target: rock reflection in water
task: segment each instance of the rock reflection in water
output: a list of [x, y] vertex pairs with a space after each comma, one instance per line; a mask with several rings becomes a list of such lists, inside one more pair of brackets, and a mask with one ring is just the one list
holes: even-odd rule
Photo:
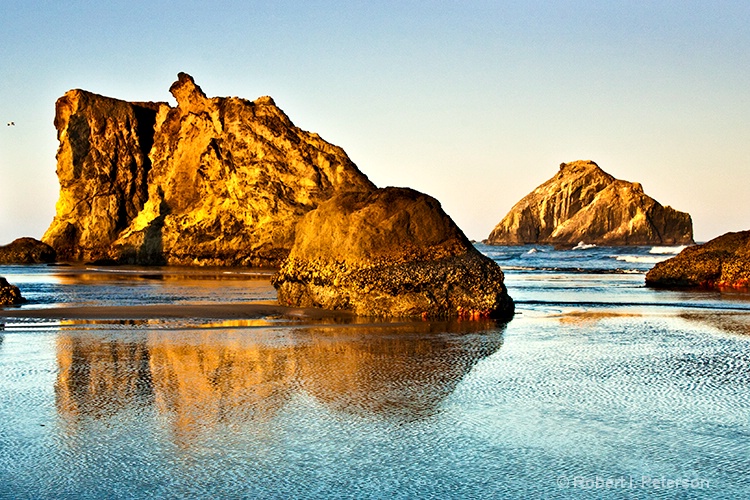
[[99, 335], [86, 333], [72, 334], [62, 333], [58, 336], [57, 347], [58, 377], [55, 386], [56, 402], [59, 413], [64, 416], [74, 418], [79, 415], [88, 415], [96, 418], [110, 416], [126, 406], [151, 404], [153, 394], [148, 347], [143, 340], [103, 338]]
[[[395, 329], [385, 336], [382, 330], [367, 332], [355, 338], [340, 329], [313, 329], [308, 332], [310, 341], [298, 359], [299, 369], [299, 382], [304, 389], [333, 410], [365, 415], [373, 414], [408, 420], [427, 417], [437, 411], [444, 398], [451, 394], [461, 380], [479, 360], [496, 352], [502, 344], [501, 332], [491, 330], [473, 335], [481, 326], [475, 322], [458, 322], [451, 324], [424, 324], [416, 333], [413, 326]], [[449, 330], [453, 334], [440, 334]], [[491, 327], [485, 323], [483, 328]]]
[[314, 397], [332, 411], [382, 418], [405, 420], [425, 418], [439, 410], [440, 404], [479, 360], [496, 352], [501, 346], [504, 326], [489, 322], [423, 323], [324, 326], [294, 329], [276, 328], [247, 330], [227, 329], [134, 332], [60, 332], [57, 343], [58, 373], [56, 387], [57, 411], [72, 428], [86, 419], [108, 418], [122, 410], [155, 410], [160, 420], [169, 422], [177, 444], [188, 444], [201, 433], [221, 425], [230, 428], [248, 422], [269, 421], [296, 393], [303, 392]]

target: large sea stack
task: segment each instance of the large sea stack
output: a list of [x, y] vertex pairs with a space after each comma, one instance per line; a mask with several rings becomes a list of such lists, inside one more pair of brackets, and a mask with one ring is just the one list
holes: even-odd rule
[[510, 319], [514, 307], [503, 283], [503, 273], [495, 262], [479, 253], [433, 198], [409, 189], [377, 189], [340, 148], [296, 127], [268, 96], [252, 102], [238, 98], [208, 98], [188, 74], [181, 73], [170, 89], [178, 104], [125, 102], [79, 90], [70, 91], [57, 102], [55, 123], [60, 143], [57, 159], [61, 191], [56, 217], [42, 239], [56, 249], [58, 260], [110, 261], [117, 263], [282, 267], [274, 281], [281, 304], [348, 310], [366, 316], [481, 317]]
[[741, 232], [727, 233], [704, 244], [686, 248], [678, 255], [668, 260], [656, 264], [646, 275], [646, 285], [654, 287], [690, 287], [719, 288], [723, 287], [750, 288], [750, 230]]
[[303, 215], [338, 192], [370, 191], [376, 188], [340, 148], [296, 127], [269, 96], [250, 101], [236, 97], [208, 98], [190, 76], [181, 72], [170, 90], [177, 102], [176, 108], [163, 103], [128, 102], [72, 89], [57, 101], [55, 123], [60, 141], [57, 170], [61, 187], [56, 216], [42, 239], [56, 249], [59, 260], [111, 260], [122, 263], [151, 264], [278, 266], [287, 255], [293, 241], [295, 225]]
[[463, 233], [445, 213], [435, 199], [410, 189], [386, 188], [371, 192], [345, 193], [335, 196], [307, 214], [298, 225], [293, 251], [273, 280], [281, 305], [311, 306], [337, 310], [350, 310], [361, 316], [497, 318], [510, 319], [513, 314], [513, 304], [503, 283], [503, 274], [497, 264], [477, 251]]
[[593, 161], [576, 161], [562, 164], [556, 175], [541, 185], [517, 203], [489, 235], [485, 243], [497, 245], [546, 244], [561, 246], [573, 246], [580, 242], [601, 245], [681, 245], [693, 243], [692, 221], [690, 215], [662, 205], [644, 193], [641, 184], [617, 179], [605, 172]]

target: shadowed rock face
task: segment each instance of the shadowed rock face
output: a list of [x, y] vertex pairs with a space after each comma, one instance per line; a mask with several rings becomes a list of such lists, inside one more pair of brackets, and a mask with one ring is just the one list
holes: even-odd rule
[[25, 300], [22, 296], [18, 287], [9, 284], [5, 278], [0, 277], [0, 306], [9, 305], [16, 305], [25, 302]]
[[557, 174], [518, 202], [490, 234], [485, 243], [497, 245], [537, 244], [574, 245], [582, 241], [589, 244], [610, 245], [677, 245], [693, 243], [692, 221], [690, 215], [664, 206], [645, 194], [640, 184], [616, 179], [602, 170], [596, 163], [589, 161], [562, 163]]
[[646, 284], [653, 287], [704, 287], [708, 288], [727, 287], [750, 288], [750, 231], [727, 233], [704, 244], [686, 248], [678, 255], [668, 260], [658, 263], [646, 274]]
[[164, 103], [130, 103], [74, 89], [58, 100], [55, 123], [60, 141], [57, 170], [61, 188], [56, 217], [42, 239], [57, 250], [59, 260], [86, 260], [111, 259], [123, 263], [209, 265], [278, 265], [290, 250], [297, 221], [321, 202], [342, 191], [371, 191], [375, 187], [356, 167], [342, 149], [296, 127], [268, 96], [253, 102], [238, 98], [208, 98], [187, 74], [181, 73], [170, 89], [178, 104], [173, 108]]
[[152, 103], [140, 104], [104, 97], [81, 90], [71, 90], [57, 101], [55, 123], [60, 144], [57, 154], [57, 173], [61, 189], [54, 220], [43, 237], [43, 241], [55, 249], [60, 260], [96, 259], [108, 257], [111, 245], [142, 209], [148, 198], [147, 178], [151, 166], [148, 155], [153, 137], [153, 128], [159, 104]]
[[47, 263], [56, 261], [56, 254], [54, 249], [46, 244], [33, 238], [26, 238], [19, 238], [7, 245], [0, 246], [0, 264], [24, 264]]
[[513, 304], [503, 284], [503, 273], [495, 263], [478, 252], [433, 198], [409, 189], [387, 188], [368, 193], [347, 193], [334, 197], [306, 215], [298, 225], [294, 247], [273, 281], [281, 305], [311, 306], [352, 311], [363, 316], [489, 317], [510, 318], [513, 313]]

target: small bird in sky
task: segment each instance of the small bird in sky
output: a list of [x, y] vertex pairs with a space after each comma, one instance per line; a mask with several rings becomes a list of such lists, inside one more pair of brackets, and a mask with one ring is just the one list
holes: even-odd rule
[[8, 121], [7, 126], [15, 126], [15, 124], [12, 120], [11, 122], [9, 122]]

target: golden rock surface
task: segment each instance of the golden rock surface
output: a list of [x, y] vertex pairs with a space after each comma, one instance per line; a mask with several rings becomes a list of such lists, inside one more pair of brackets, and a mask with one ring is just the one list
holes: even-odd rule
[[80, 90], [71, 90], [57, 101], [55, 124], [60, 142], [57, 171], [61, 187], [56, 216], [42, 239], [56, 249], [59, 260], [108, 260], [136, 264], [227, 265], [276, 266], [287, 255], [294, 237], [294, 227], [300, 217], [337, 192], [375, 189], [341, 148], [295, 126], [269, 96], [250, 101], [236, 97], [208, 98], [190, 76], [181, 72], [170, 90], [178, 102], [176, 108], [164, 103], [133, 103], [105, 97]]
[[352, 311], [359, 316], [390, 317], [420, 316], [425, 318], [446, 317], [512, 319], [515, 307], [504, 284], [504, 275], [496, 263], [479, 252], [444, 211], [437, 200], [411, 189], [389, 187], [366, 193], [348, 193], [337, 195], [307, 214], [298, 225], [292, 252], [273, 279], [280, 305]]
[[616, 179], [591, 161], [577, 161], [561, 164], [559, 172], [518, 202], [493, 230], [485, 243], [496, 245], [543, 244], [571, 246], [581, 243], [603, 245], [680, 245], [693, 243], [692, 219], [689, 214], [662, 205], [644, 193], [641, 184]]

